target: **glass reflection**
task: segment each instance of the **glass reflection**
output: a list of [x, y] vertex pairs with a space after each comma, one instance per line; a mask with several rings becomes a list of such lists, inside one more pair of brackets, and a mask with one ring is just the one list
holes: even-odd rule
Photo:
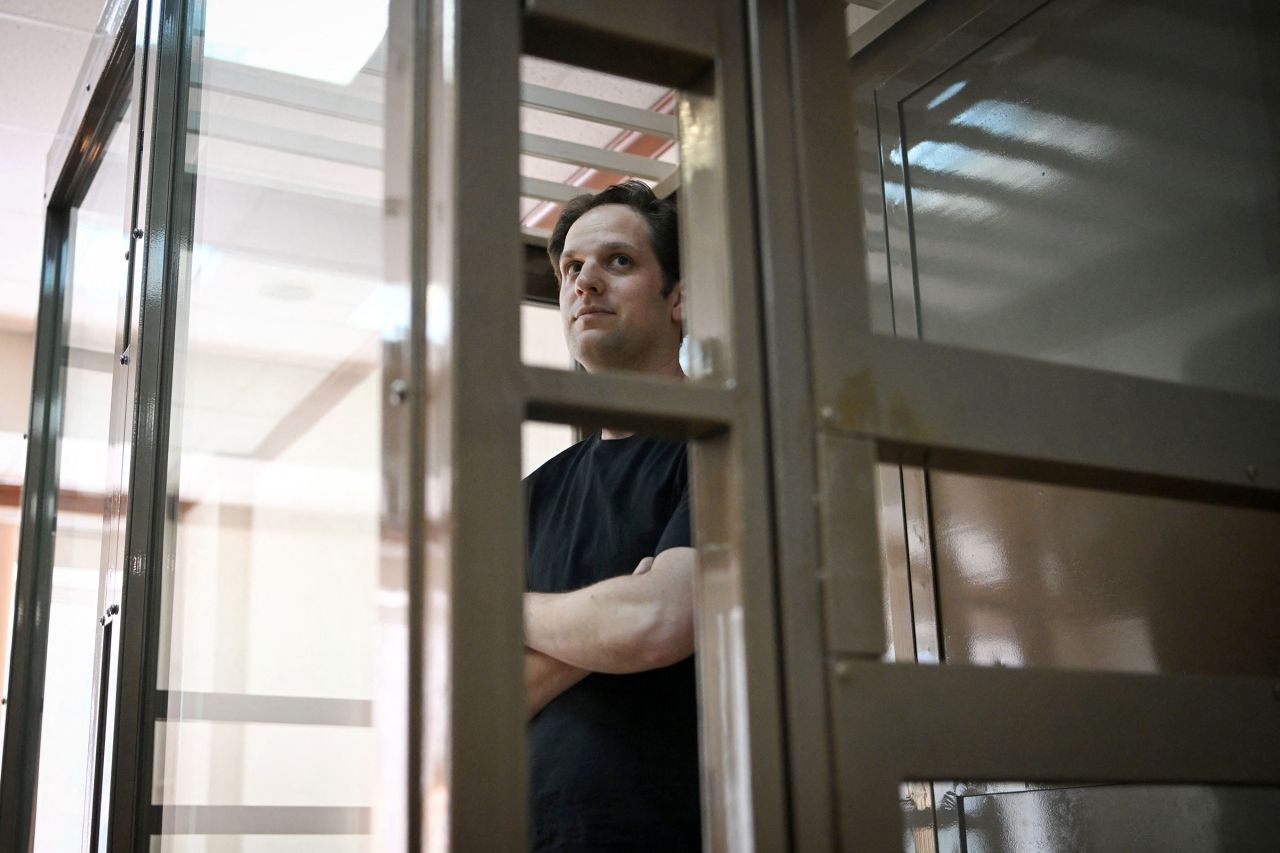
[[[1280, 792], [1270, 788], [1182, 785], [1108, 785], [1075, 782], [1057, 785], [1016, 782], [959, 783], [933, 785], [942, 794], [934, 814], [939, 848], [1000, 853], [1033, 850], [1043, 853], [1072, 853], [1083, 850], [1184, 850], [1256, 853], [1273, 848], [1268, 818], [1280, 804]], [[910, 821], [919, 813], [904, 805], [904, 849], [916, 853], [932, 852], [933, 834], [909, 833]], [[928, 788], [930, 783], [910, 783], [909, 789]]]
[[[240, 849], [367, 850], [377, 750], [372, 727], [380, 547], [381, 358], [384, 335], [398, 335], [407, 317], [405, 294], [383, 282], [383, 122], [386, 4], [272, 4], [269, 9], [235, 0], [207, 0], [192, 78], [186, 184], [193, 231], [178, 337], [170, 452], [177, 498], [167, 537], [166, 632], [158, 687], [167, 695], [167, 719], [157, 730], [156, 804], [161, 812], [160, 850], [212, 849], [224, 840]], [[287, 836], [306, 825], [310, 841]]]
[[[1264, 79], [1273, 36], [1253, 26], [1249, 2], [1237, 0], [1194, 11], [1122, 0], [1098, 16], [1087, 0], [1062, 0], [1044, 5], [900, 102], [901, 125], [882, 118], [886, 247], [894, 297], [896, 329], [917, 330], [927, 340], [1262, 396], [1280, 397], [1280, 268], [1274, 263], [1280, 232], [1274, 116], [1280, 106]], [[1196, 57], [1183, 76], [1169, 74], [1173, 57]]]

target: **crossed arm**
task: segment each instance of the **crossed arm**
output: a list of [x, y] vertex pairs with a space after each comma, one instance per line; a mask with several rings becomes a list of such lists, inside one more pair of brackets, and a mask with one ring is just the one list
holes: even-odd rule
[[569, 593], [525, 593], [524, 602], [526, 695], [530, 719], [550, 701], [592, 672], [630, 673], [663, 667], [677, 662], [693, 653], [694, 548], [671, 548], [641, 562], [632, 574], [612, 578]]

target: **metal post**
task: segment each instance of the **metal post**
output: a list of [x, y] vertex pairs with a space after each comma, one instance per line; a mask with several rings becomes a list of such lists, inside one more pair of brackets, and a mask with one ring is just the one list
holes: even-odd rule
[[154, 98], [144, 132], [147, 181], [146, 216], [138, 293], [138, 333], [133, 343], [136, 390], [133, 400], [133, 446], [129, 461], [124, 580], [119, 628], [119, 668], [111, 779], [111, 806], [108, 818], [108, 842], [112, 850], [148, 850], [153, 816], [151, 785], [157, 733], [156, 673], [158, 665], [163, 561], [170, 488], [167, 475], [174, 347], [178, 314], [179, 252], [190, 239], [190, 186], [184, 187], [187, 97], [191, 38], [191, 9], [183, 0], [147, 4], [139, 30], [146, 33], [142, 90]]
[[430, 200], [427, 232], [415, 235], [427, 248], [427, 282], [414, 285], [413, 299], [425, 305], [427, 386], [413, 397], [424, 402], [427, 418], [424, 637], [425, 736], [423, 764], [424, 849], [513, 850], [526, 845], [521, 591], [524, 561], [519, 476], [522, 409], [519, 393], [518, 313], [523, 278], [517, 211], [519, 8], [504, 2], [455, 3], [436, 0], [430, 6], [427, 183], [414, 186]]
[[66, 330], [66, 269], [70, 255], [70, 213], [66, 208], [50, 209], [46, 219], [44, 259], [35, 346], [31, 409], [22, 508], [22, 523], [15, 588], [13, 629], [5, 727], [3, 766], [0, 776], [0, 848], [27, 852], [33, 843], [36, 793], [48, 633], [48, 612], [52, 583], [53, 527], [56, 516], [58, 441], [61, 431], [62, 376], [61, 352]]

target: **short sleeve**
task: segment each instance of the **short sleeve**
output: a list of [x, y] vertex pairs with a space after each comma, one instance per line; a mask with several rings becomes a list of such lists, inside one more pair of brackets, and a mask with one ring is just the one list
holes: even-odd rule
[[654, 553], [655, 556], [670, 548], [692, 546], [691, 522], [689, 488], [686, 482], [675, 510], [671, 518], [664, 529]]

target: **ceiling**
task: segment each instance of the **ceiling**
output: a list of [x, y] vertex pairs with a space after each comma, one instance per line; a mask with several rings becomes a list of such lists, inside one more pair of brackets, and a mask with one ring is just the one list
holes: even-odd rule
[[[29, 332], [34, 322], [39, 275], [43, 220], [43, 198], [47, 156], [102, 9], [102, 0], [0, 0], [0, 117], [0, 215], [0, 330]], [[14, 401], [3, 399], [0, 405], [10, 406]]]
[[[194, 278], [215, 276], [222, 284], [215, 289], [195, 287], [191, 344], [217, 360], [219, 381], [211, 388], [208, 413], [220, 425], [207, 437], [193, 428], [187, 438], [214, 453], [250, 453], [280, 444], [279, 425], [305, 408], [309, 423], [348, 393], [354, 380], [334, 381], [352, 362], [371, 363], [373, 284], [380, 280], [381, 128], [384, 49], [378, 48], [350, 83], [335, 85], [211, 57], [205, 65], [193, 160], [200, 163], [204, 200], [197, 239], [208, 249], [196, 259]], [[24, 466], [30, 354], [40, 271], [47, 158], [97, 27], [104, 0], [0, 0], [0, 253], [0, 336], [7, 369], [0, 376], [0, 483], [20, 483]], [[521, 65], [521, 223], [532, 240], [546, 231], [566, 198], [632, 174], [671, 190], [676, 179], [672, 92], [657, 87], [526, 58]], [[103, 274], [120, 241], [102, 239], [102, 262], [85, 263]], [[123, 147], [98, 176], [125, 171]], [[332, 386], [327, 405], [315, 410], [313, 395]], [[870, 10], [850, 8], [850, 27], [862, 23]], [[236, 430], [227, 425], [241, 403], [249, 407]], [[105, 304], [91, 313], [109, 326], [113, 311]], [[281, 321], [295, 316], [291, 335], [282, 333]], [[239, 378], [236, 358], [253, 356]], [[115, 232], [115, 218], [107, 217], [101, 231]], [[229, 401], [228, 382], [244, 393]], [[305, 381], [284, 373], [308, 370]], [[104, 346], [88, 347], [108, 359]]]
[[[377, 317], [379, 301], [384, 49], [378, 48], [350, 83], [333, 84], [209, 57], [204, 65], [188, 163], [201, 174], [185, 403], [184, 449], [226, 458], [272, 458], [340, 406], [376, 364]], [[30, 352], [40, 272], [46, 161], [98, 22], [102, 1], [40, 3], [0, 0], [0, 137], [6, 192], [0, 196], [0, 334], [9, 368], [0, 379], [0, 483], [20, 484], [24, 467]], [[673, 98], [667, 89], [525, 58], [521, 64], [521, 222], [532, 239], [549, 227], [562, 200], [633, 174], [671, 187], [675, 161]], [[76, 248], [78, 278], [103, 279], [96, 288], [77, 287], [76, 303], [102, 296], [74, 327], [70, 348], [87, 364], [111, 364], [112, 286], [123, 266], [117, 257], [121, 187], [126, 149], [123, 136], [109, 148], [91, 194], [108, 208], [89, 218], [96, 205], [86, 200]], [[102, 461], [65, 454], [63, 480], [93, 492]]]

